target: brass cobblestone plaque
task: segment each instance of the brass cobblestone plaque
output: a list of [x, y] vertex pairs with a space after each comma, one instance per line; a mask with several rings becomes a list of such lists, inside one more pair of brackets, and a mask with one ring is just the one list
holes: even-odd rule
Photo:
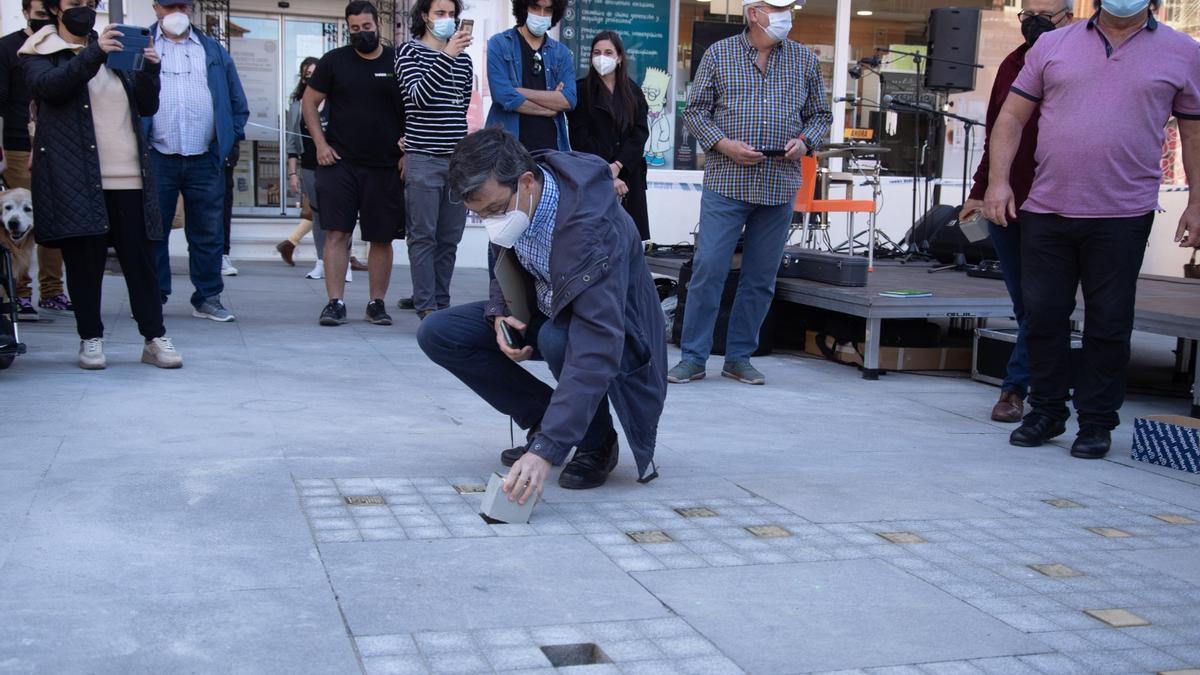
[[916, 534], [908, 532], [884, 532], [877, 535], [894, 544], [913, 544], [928, 543], [923, 538]]
[[1062, 564], [1056, 563], [1052, 564], [1037, 564], [1029, 565], [1030, 568], [1048, 577], [1058, 578], [1062, 578], [1083, 576], [1083, 573]]
[[695, 518], [716, 517], [718, 513], [706, 507], [689, 507], [687, 508], [675, 508], [674, 511], [684, 518]]
[[1125, 538], [1135, 536], [1130, 533], [1116, 528], [1104, 527], [1094, 527], [1090, 528], [1085, 528], [1089, 531], [1104, 537], [1113, 538]]
[[642, 544], [646, 544], [669, 543], [674, 541], [666, 532], [660, 530], [648, 530], [644, 531], [627, 532], [626, 535], [635, 542]]
[[383, 497], [379, 495], [351, 495], [349, 496], [344, 496], [345, 503], [350, 506], [374, 506], [385, 505], [385, 501]]
[[758, 526], [751, 526], [744, 528], [756, 537], [765, 538], [780, 538], [792, 536], [792, 533], [784, 528], [774, 525], [762, 525]]

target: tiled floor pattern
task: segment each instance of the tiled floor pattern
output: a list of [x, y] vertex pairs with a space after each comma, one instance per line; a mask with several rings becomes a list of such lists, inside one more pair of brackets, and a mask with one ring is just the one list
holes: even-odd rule
[[[1045, 643], [1049, 654], [863, 671], [885, 673], [995, 672], [1082, 673], [1155, 672], [1200, 667], [1200, 587], [1195, 569], [1171, 575], [1146, 568], [1136, 558], [1146, 552], [1195, 549], [1200, 563], [1200, 514], [1133, 492], [1111, 489], [1102, 493], [978, 493], [961, 495], [1006, 513], [1003, 518], [816, 524], [760, 497], [653, 502], [541, 503], [529, 525], [488, 525], [477, 515], [480, 494], [460, 494], [454, 485], [478, 485], [479, 478], [358, 479], [296, 480], [306, 514], [319, 542], [582, 534], [626, 572], [869, 558], [883, 559]], [[538, 635], [520, 632], [522, 644], [494, 646], [492, 632], [452, 634], [473, 649], [451, 656], [438, 652], [436, 635], [359, 637], [369, 672], [446, 672], [472, 664], [487, 672], [520, 663], [519, 668], [546, 668], [528, 648], [546, 644]], [[581, 626], [553, 628], [614, 649], [613, 664], [589, 666], [587, 672], [722, 672], [735, 667], [717, 652], [698, 653], [707, 642], [684, 624], [678, 636], [602, 637]], [[1121, 609], [1150, 624], [1119, 629], [1101, 621], [1095, 611]], [[381, 495], [384, 506], [345, 506], [345, 496]], [[689, 656], [658, 641], [686, 637], [698, 652]], [[663, 533], [671, 541], [639, 544], [628, 534]], [[382, 653], [382, 644], [406, 645], [407, 653]], [[496, 662], [495, 649], [511, 649], [511, 661]], [[1106, 536], [1108, 528], [1131, 536]], [[764, 527], [768, 537], [751, 534]]]

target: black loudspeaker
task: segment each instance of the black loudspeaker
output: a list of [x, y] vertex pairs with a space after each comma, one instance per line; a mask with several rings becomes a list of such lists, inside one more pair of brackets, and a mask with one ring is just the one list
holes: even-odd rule
[[[740, 270], [731, 270], [722, 293], [716, 322], [714, 327], [713, 342], [711, 354], [725, 356], [729, 321], [740, 277]], [[688, 287], [692, 274], [692, 261], [690, 260], [681, 267], [677, 290], [677, 306], [673, 321], [670, 338], [672, 344], [679, 345], [681, 341], [682, 326], [686, 310]], [[774, 303], [759, 331], [758, 349], [751, 356], [764, 356], [772, 353], [775, 332]]]
[[[979, 9], [939, 8], [931, 10], [928, 26], [928, 57], [925, 66], [925, 88], [936, 91], [971, 91], [975, 89], [976, 69], [968, 65], [977, 63], [981, 16]], [[938, 59], [947, 59], [961, 63], [950, 63]]]
[[914, 225], [906, 238], [914, 243], [917, 249], [932, 256], [941, 263], [952, 264], [957, 253], [963, 253], [968, 263], [976, 264], [983, 260], [995, 260], [997, 256], [990, 236], [978, 242], [970, 242], [959, 227], [957, 218], [961, 207], [947, 205], [939, 205], [934, 207]]

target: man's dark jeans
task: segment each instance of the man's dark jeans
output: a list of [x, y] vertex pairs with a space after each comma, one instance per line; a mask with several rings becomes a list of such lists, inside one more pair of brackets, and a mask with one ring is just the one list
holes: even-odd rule
[[1027, 397], [1030, 381], [1029, 362], [1025, 331], [1025, 310], [1022, 291], [1021, 276], [1021, 225], [1018, 220], [1010, 219], [1006, 228], [989, 222], [989, 233], [1002, 269], [1003, 278], [1013, 304], [1014, 316], [1018, 324], [1017, 339], [1006, 369], [1006, 375], [1001, 387], [1004, 392], [1017, 394], [1023, 398]]
[[1032, 375], [1030, 401], [1033, 411], [1064, 421], [1069, 415], [1066, 405], [1071, 385], [1070, 354], [1070, 321], [1076, 305], [1076, 290], [1082, 285], [1084, 304], [1083, 356], [1080, 371], [1075, 373], [1074, 402], [1080, 425], [1093, 424], [1110, 430], [1119, 425], [1119, 411], [1125, 395], [1125, 369], [1129, 360], [1137, 281], [1155, 213], [1129, 218], [1073, 218], [1022, 211], [1022, 281], [1026, 318], [1026, 334]]
[[163, 240], [157, 244], [156, 261], [160, 292], [167, 297], [172, 291], [168, 243], [171, 224], [175, 214], [178, 197], [182, 193], [185, 212], [185, 233], [188, 243], [190, 277], [195, 290], [191, 297], [192, 306], [198, 307], [206, 300], [220, 295], [223, 290], [221, 263], [224, 247], [223, 214], [225, 198], [225, 174], [223, 164], [211, 153], [196, 156], [166, 155], [151, 149], [151, 165], [155, 175], [164, 231]]
[[[485, 301], [457, 306], [432, 313], [421, 324], [417, 336], [420, 347], [431, 360], [449, 371], [498, 411], [513, 418], [520, 427], [528, 429], [540, 422], [549, 404], [554, 390], [519, 364], [511, 360], [500, 351], [493, 326], [484, 317]], [[561, 376], [567, 350], [567, 328], [547, 321], [536, 332], [533, 359], [545, 361], [556, 379]], [[600, 448], [614, 429], [607, 396], [601, 401], [587, 431], [576, 447], [589, 450]]]

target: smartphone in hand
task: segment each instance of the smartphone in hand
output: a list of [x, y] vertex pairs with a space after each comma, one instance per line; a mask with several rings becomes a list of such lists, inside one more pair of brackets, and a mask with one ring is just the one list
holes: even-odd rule
[[506, 322], [501, 319], [497, 319], [501, 324], [501, 328], [504, 339], [509, 348], [515, 350], [520, 350], [527, 346], [523, 335], [516, 329]]
[[122, 46], [122, 50], [108, 54], [107, 66], [115, 70], [121, 70], [133, 72], [141, 71], [144, 64], [144, 49], [151, 45], [150, 31], [144, 27], [121, 24], [117, 24], [113, 29], [122, 34], [119, 40]]
[[459, 31], [464, 32], [470, 35], [473, 33], [474, 21], [473, 19], [464, 19], [460, 21], [459, 27]]
[[762, 154], [766, 157], [782, 157], [786, 155], [786, 149], [777, 149], [757, 148], [756, 150]]

